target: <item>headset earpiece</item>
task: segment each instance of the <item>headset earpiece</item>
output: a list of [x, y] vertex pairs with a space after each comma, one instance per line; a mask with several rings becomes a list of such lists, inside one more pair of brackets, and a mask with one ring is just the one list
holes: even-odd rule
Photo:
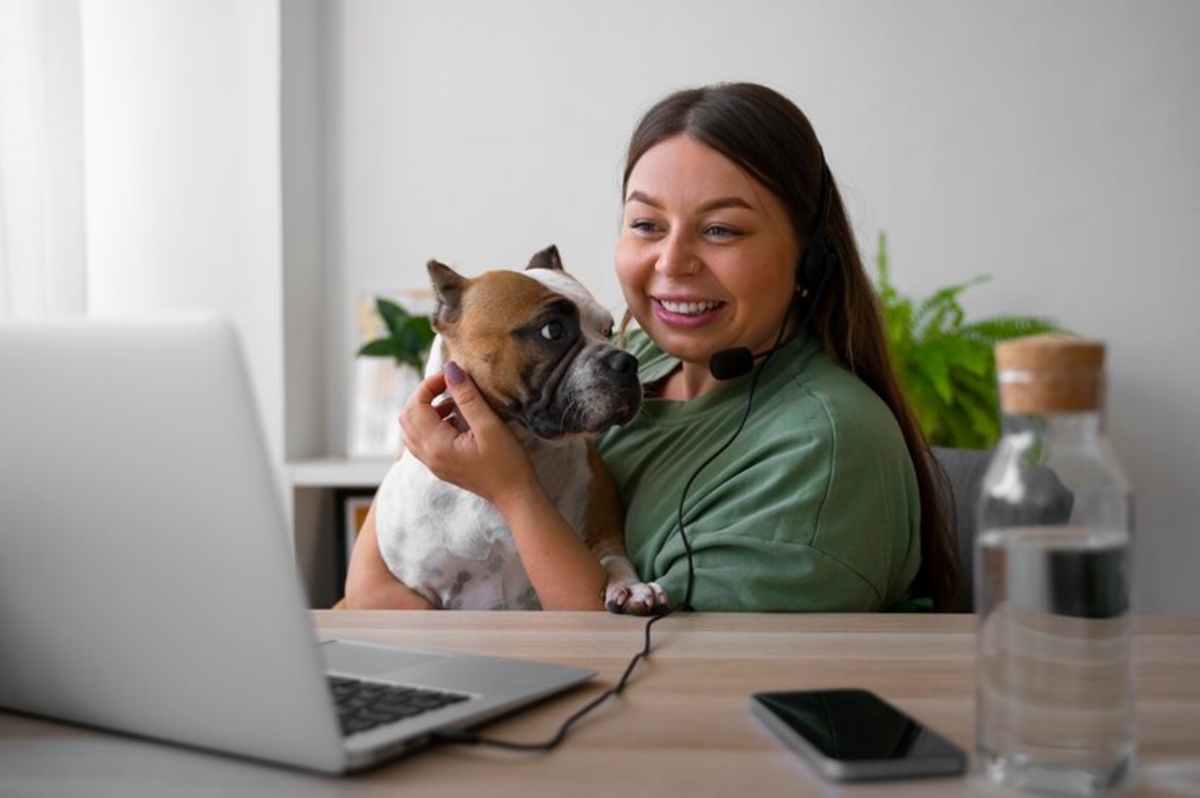
[[832, 177], [827, 165], [823, 160], [822, 165], [822, 181], [818, 215], [812, 234], [798, 265], [796, 278], [798, 287], [814, 295], [818, 287], [822, 285], [834, 268], [837, 256], [829, 241], [826, 229], [832, 205]]
[[[818, 214], [813, 233], [796, 268], [796, 290], [788, 317], [801, 306], [805, 308], [799, 330], [806, 329], [810, 317], [830, 275], [836, 267], [837, 256], [826, 234], [826, 227], [832, 203], [832, 176], [823, 159], [822, 164], [822, 181]], [[786, 344], [784, 337], [790, 325], [785, 317], [774, 345], [769, 349], [756, 353], [744, 346], [718, 351], [712, 354], [709, 363], [710, 373], [718, 380], [735, 379], [753, 371], [755, 362], [768, 357]]]

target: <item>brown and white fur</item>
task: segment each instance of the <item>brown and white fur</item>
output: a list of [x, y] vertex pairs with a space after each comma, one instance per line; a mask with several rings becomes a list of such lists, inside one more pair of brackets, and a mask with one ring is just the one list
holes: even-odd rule
[[[564, 272], [555, 246], [536, 254], [525, 271], [492, 271], [471, 279], [434, 260], [427, 267], [439, 302], [432, 321], [437, 334], [425, 373], [431, 376], [452, 359], [473, 379], [491, 407], [505, 420], [530, 454], [543, 487], [574, 530], [584, 539], [609, 574], [604, 603], [613, 611], [645, 614], [666, 608], [667, 598], [656, 586], [641, 583], [625, 554], [622, 514], [614, 486], [588, 438], [612, 425], [626, 423], [639, 411], [642, 397], [635, 358], [610, 344], [613, 319], [577, 281]], [[512, 534], [496, 509], [482, 498], [438, 479], [416, 458], [406, 453], [391, 467], [376, 496], [376, 533], [382, 558], [399, 580], [439, 608], [484, 609], [539, 609], [541, 604], [522, 564]]]

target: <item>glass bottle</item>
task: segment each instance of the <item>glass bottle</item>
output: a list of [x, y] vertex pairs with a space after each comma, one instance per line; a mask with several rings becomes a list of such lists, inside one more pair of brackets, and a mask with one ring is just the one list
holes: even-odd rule
[[1104, 347], [1102, 343], [1058, 336], [1032, 336], [1000, 343], [994, 350], [1004, 430], [982, 483], [975, 554], [975, 603], [977, 614], [976, 748], [989, 778], [1005, 785], [1041, 792], [1082, 795], [1102, 793], [1121, 783], [1132, 766], [1135, 748], [1131, 661], [1132, 657], [1131, 560], [1132, 494], [1104, 433], [1101, 413], [1104, 389]]

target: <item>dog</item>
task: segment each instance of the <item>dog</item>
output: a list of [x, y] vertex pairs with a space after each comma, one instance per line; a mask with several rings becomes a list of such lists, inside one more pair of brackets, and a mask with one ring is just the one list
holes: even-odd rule
[[[525, 271], [493, 270], [470, 280], [434, 259], [426, 265], [438, 304], [431, 320], [436, 335], [426, 368], [426, 377], [437, 373], [452, 359], [469, 374], [491, 407], [506, 421], [530, 454], [544, 490], [606, 569], [605, 605], [610, 611], [644, 615], [665, 609], [668, 600], [661, 589], [641, 582], [626, 555], [623, 536], [623, 516], [613, 483], [588, 438], [612, 426], [627, 423], [639, 411], [643, 397], [635, 358], [610, 343], [613, 318], [580, 283], [565, 272], [556, 246], [535, 253]], [[540, 609], [540, 602], [521, 562], [514, 539], [499, 512], [486, 500], [436, 478], [418, 459], [405, 452], [389, 469], [376, 495], [376, 535], [381, 555], [394, 576], [439, 609]]]

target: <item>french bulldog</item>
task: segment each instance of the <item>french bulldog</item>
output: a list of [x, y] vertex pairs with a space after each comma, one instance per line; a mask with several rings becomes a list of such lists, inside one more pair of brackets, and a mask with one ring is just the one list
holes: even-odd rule
[[[563, 268], [556, 246], [536, 253], [524, 271], [496, 270], [469, 279], [436, 260], [426, 266], [438, 303], [431, 322], [436, 334], [425, 375], [437, 374], [451, 359], [472, 378], [488, 403], [507, 423], [529, 452], [543, 486], [576, 533], [586, 542], [608, 573], [604, 602], [610, 611], [646, 615], [666, 608], [667, 598], [656, 585], [641, 583], [625, 552], [622, 514], [614, 487], [589, 438], [611, 426], [627, 423], [639, 411], [643, 397], [635, 358], [611, 344], [613, 317]], [[541, 605], [524, 568], [510, 530], [496, 508], [478, 496], [438, 479], [416, 458], [406, 452], [391, 466], [376, 495], [376, 535], [382, 557], [396, 578], [440, 609], [540, 609]]]

